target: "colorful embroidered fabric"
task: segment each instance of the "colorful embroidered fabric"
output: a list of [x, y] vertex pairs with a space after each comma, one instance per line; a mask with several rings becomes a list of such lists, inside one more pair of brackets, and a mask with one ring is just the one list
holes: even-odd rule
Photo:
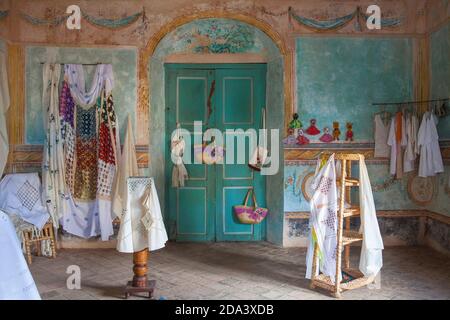
[[75, 161], [75, 127], [74, 118], [75, 104], [70, 92], [69, 86], [67, 82], [63, 80], [63, 83], [60, 95], [60, 103], [59, 108], [61, 123], [61, 136], [64, 144], [65, 164], [65, 179], [69, 190], [73, 192], [74, 182], [74, 173], [75, 169], [74, 165]]

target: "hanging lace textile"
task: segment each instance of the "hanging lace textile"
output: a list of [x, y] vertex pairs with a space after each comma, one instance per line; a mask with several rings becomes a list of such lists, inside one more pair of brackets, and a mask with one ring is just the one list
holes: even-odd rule
[[65, 158], [65, 180], [71, 196], [67, 198], [68, 212], [64, 214], [62, 221], [63, 229], [70, 233], [85, 238], [101, 235], [102, 240], [108, 240], [109, 236], [113, 234], [111, 201], [113, 180], [116, 172], [116, 160], [120, 151], [119, 132], [115, 113], [112, 92], [114, 81], [111, 65], [97, 65], [92, 85], [89, 91], [85, 93], [84, 82], [84, 73], [81, 65], [65, 65], [65, 74], [61, 92], [60, 110], [62, 125], [62, 138], [64, 142]]
[[122, 217], [117, 242], [117, 251], [128, 253], [138, 252], [147, 248], [151, 251], [163, 248], [168, 239], [162, 216], [160, 205], [153, 179], [144, 177], [130, 177], [127, 181], [127, 195], [126, 208]]
[[6, 113], [9, 107], [10, 103], [10, 99], [9, 92], [7, 71], [6, 64], [6, 54], [0, 47], [0, 177], [1, 177], [5, 168], [7, 161], [9, 150], [8, 141], [8, 137], [6, 123]]
[[65, 174], [64, 153], [61, 135], [61, 122], [59, 112], [59, 99], [58, 90], [61, 68], [60, 64], [50, 64], [46, 63], [43, 67], [43, 91], [42, 102], [44, 115], [44, 127], [47, 130], [43, 156], [42, 180], [43, 190], [43, 202], [46, 206], [52, 218], [54, 227], [59, 228], [59, 219], [64, 215], [67, 210], [67, 202], [63, 200], [67, 197], [65, 178]]
[[307, 265], [306, 278], [311, 279], [312, 275], [312, 271], [313, 253], [315, 244], [317, 241], [319, 252], [318, 258], [319, 260], [319, 267], [316, 274], [320, 271], [324, 274], [330, 277], [331, 281], [334, 281], [336, 274], [336, 257], [337, 235], [337, 202], [336, 171], [334, 157], [333, 153], [322, 167], [320, 159], [318, 161], [315, 176], [311, 187], [315, 190], [310, 202], [311, 211], [309, 243], [307, 255]]

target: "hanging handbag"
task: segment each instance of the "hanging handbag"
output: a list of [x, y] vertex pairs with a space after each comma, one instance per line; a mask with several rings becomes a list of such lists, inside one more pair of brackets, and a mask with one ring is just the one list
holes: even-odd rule
[[[263, 221], [266, 216], [267, 216], [268, 210], [267, 208], [258, 207], [258, 206], [253, 188], [250, 188], [247, 193], [243, 205], [238, 205], [233, 207], [234, 212], [240, 223], [247, 224], [257, 224]], [[253, 200], [254, 206], [247, 206], [248, 200], [250, 193], [252, 194], [252, 198]]]

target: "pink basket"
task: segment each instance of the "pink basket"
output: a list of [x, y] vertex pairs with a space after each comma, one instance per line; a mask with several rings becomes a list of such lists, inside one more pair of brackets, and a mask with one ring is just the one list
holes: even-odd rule
[[[262, 222], [267, 215], [268, 209], [266, 208], [258, 207], [253, 189], [249, 189], [246, 195], [243, 205], [239, 205], [232, 207], [240, 223], [247, 224], [257, 224]], [[248, 199], [251, 191], [252, 195], [253, 201], [255, 206], [247, 206]]]

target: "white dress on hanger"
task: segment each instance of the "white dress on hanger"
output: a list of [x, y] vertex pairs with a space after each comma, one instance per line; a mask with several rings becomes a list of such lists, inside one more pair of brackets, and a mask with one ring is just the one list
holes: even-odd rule
[[389, 131], [389, 125], [385, 125], [379, 114], [374, 115], [374, 129], [375, 137], [374, 135], [375, 144], [374, 157], [381, 158], [385, 158], [389, 157], [390, 151], [389, 147], [387, 143]]
[[439, 138], [436, 127], [438, 120], [436, 116], [430, 112], [426, 112], [423, 117], [418, 135], [418, 145], [420, 149], [420, 158], [418, 175], [421, 177], [435, 176], [436, 174], [444, 171], [443, 163], [439, 145]]

